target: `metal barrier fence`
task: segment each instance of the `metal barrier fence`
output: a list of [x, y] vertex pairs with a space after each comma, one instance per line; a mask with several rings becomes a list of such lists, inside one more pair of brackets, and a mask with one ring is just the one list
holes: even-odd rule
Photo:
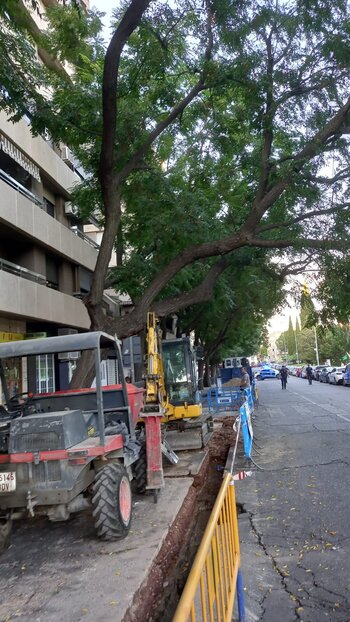
[[239, 570], [240, 564], [240, 555], [237, 518], [235, 498], [235, 491], [231, 474], [227, 473], [222, 484], [201, 542], [172, 622], [231, 622], [235, 597], [237, 593], [238, 616], [240, 622], [245, 622], [243, 587], [242, 577]]
[[208, 390], [207, 398], [208, 404], [209, 412], [216, 412], [238, 410], [246, 400], [249, 404], [250, 412], [253, 412], [254, 406], [258, 400], [258, 391], [254, 380], [251, 387], [242, 390], [239, 388], [230, 387], [214, 388]]
[[232, 387], [226, 388], [217, 388], [208, 390], [208, 397], [207, 395], [209, 412], [216, 412], [238, 410], [242, 403], [244, 399], [244, 393], [240, 389], [236, 389]]

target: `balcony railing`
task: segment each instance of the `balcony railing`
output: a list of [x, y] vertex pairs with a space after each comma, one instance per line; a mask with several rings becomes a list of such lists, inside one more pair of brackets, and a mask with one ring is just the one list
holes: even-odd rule
[[0, 168], [0, 177], [3, 181], [16, 190], [31, 201], [44, 210], [44, 204], [42, 200], [37, 196], [31, 192], [7, 173]]
[[73, 233], [82, 239], [89, 244], [94, 248], [98, 250], [100, 249], [100, 245], [93, 240], [88, 236], [76, 227], [74, 226], [70, 228], [71, 232]]
[[0, 258], [0, 270], [19, 276], [27, 280], [49, 287], [53, 286], [47, 281], [46, 277], [42, 275], [29, 270], [21, 266], [15, 264], [4, 259]]
[[[44, 211], [47, 212], [45, 202], [26, 188], [20, 183], [7, 173], [0, 168], [0, 179], [6, 183], [11, 187], [27, 198], [32, 202], [39, 207]], [[66, 228], [79, 237], [95, 249], [99, 250], [100, 245], [90, 238], [76, 227]], [[92, 218], [91, 220], [92, 224], [95, 224], [95, 220]]]

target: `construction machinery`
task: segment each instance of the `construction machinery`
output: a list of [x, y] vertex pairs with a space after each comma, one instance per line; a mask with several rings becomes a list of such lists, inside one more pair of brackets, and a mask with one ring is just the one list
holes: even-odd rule
[[208, 441], [212, 433], [212, 419], [210, 415], [203, 414], [197, 385], [195, 353], [187, 337], [162, 341], [155, 313], [149, 312], [147, 316], [147, 360], [145, 409], [161, 413], [163, 426], [163, 440], [174, 450], [202, 448]]
[[[52, 521], [67, 520], [72, 513], [91, 507], [97, 534], [101, 539], [108, 540], [125, 537], [129, 530], [132, 513], [131, 480], [136, 479], [137, 488], [159, 489], [162, 484], [162, 465], [152, 458], [161, 455], [160, 437], [155, 436], [147, 418], [139, 425], [144, 389], [127, 384], [122, 373], [122, 363], [119, 345], [113, 337], [101, 332], [86, 333], [13, 342], [0, 344], [0, 372], [5, 405], [0, 407], [0, 549], [5, 547], [14, 519], [44, 514]], [[2, 362], [15, 357], [23, 357], [28, 371], [32, 360], [41, 355], [53, 355], [57, 359], [60, 352], [92, 352], [95, 368], [95, 388], [91, 387], [47, 393], [23, 393], [9, 396]], [[117, 360], [121, 375], [121, 384], [101, 387], [101, 360], [108, 355]], [[149, 450], [148, 468], [154, 478], [147, 482], [143, 452], [146, 438]]]

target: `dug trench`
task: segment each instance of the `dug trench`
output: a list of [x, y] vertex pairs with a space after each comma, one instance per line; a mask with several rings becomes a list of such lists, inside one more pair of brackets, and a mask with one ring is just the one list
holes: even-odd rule
[[195, 477], [182, 506], [149, 572], [146, 580], [135, 595], [132, 604], [123, 618], [123, 622], [171, 622], [205, 529], [216, 498], [222, 482], [223, 471], [230, 446], [234, 444], [236, 436], [233, 427], [235, 417], [224, 417], [215, 420], [214, 432], [207, 447], [208, 452], [199, 472]]

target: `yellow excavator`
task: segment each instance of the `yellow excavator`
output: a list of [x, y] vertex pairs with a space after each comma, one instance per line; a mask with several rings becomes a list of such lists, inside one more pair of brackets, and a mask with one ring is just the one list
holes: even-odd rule
[[156, 313], [150, 312], [147, 315], [147, 357], [146, 388], [145, 404], [147, 408], [153, 407], [162, 413], [164, 436], [170, 447], [175, 450], [195, 449], [202, 448], [208, 441], [212, 433], [212, 418], [207, 414], [203, 414], [197, 383], [195, 352], [191, 346], [189, 338], [185, 337], [179, 339], [161, 340]]

